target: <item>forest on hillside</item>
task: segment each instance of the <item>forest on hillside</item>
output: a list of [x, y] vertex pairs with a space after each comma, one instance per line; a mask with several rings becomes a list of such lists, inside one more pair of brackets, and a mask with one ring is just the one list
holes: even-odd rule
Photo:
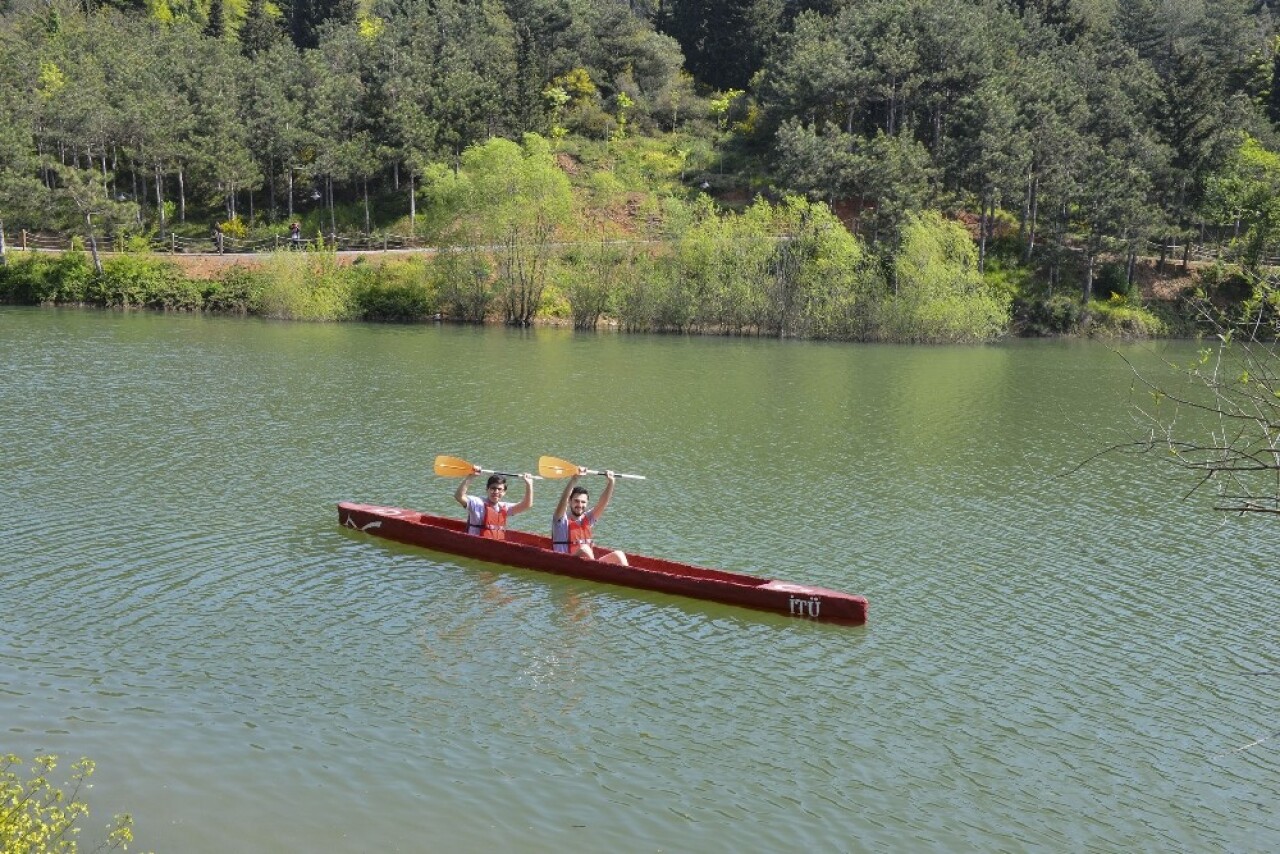
[[0, 0], [0, 228], [112, 234], [199, 233], [218, 220], [238, 229], [273, 228], [302, 216], [326, 231], [431, 230], [429, 189], [474, 146], [534, 133], [570, 150], [575, 142], [612, 146], [617, 158], [637, 157], [651, 195], [690, 198], [729, 189], [780, 200], [792, 193], [845, 210], [861, 240], [892, 267], [913, 224], [932, 211], [966, 222], [974, 238], [977, 266], [1018, 267], [1043, 295], [1067, 291], [1088, 302], [1103, 260], [1132, 284], [1135, 259], [1202, 242], [1247, 267], [1266, 263], [1280, 236], [1280, 64], [1274, 8], [1252, 0], [591, 0]]

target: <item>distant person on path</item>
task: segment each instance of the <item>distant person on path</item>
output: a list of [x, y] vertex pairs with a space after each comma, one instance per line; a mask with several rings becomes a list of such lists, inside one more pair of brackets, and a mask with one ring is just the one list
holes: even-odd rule
[[290, 226], [290, 245], [295, 250], [300, 250], [302, 242], [301, 231], [301, 227], [299, 222], [293, 222]]
[[215, 250], [219, 255], [224, 253], [225, 236], [220, 223], [214, 223], [211, 229], [211, 237]]
[[506, 477], [498, 474], [491, 475], [486, 482], [486, 498], [467, 495], [467, 491], [470, 481], [481, 471], [477, 469], [465, 477], [455, 492], [454, 499], [467, 510], [468, 533], [486, 538], [504, 540], [508, 517], [529, 510], [533, 501], [533, 476], [527, 473], [519, 475], [527, 487], [524, 499], [518, 503], [504, 501], [507, 485]]
[[612, 551], [596, 557], [593, 538], [593, 526], [610, 502], [616, 482], [616, 474], [612, 471], [606, 471], [607, 484], [594, 508], [588, 509], [589, 495], [587, 488], [576, 485], [585, 470], [580, 468], [579, 473], [572, 476], [565, 488], [554, 512], [552, 524], [552, 541], [555, 551], [622, 565], [630, 565], [623, 551]]

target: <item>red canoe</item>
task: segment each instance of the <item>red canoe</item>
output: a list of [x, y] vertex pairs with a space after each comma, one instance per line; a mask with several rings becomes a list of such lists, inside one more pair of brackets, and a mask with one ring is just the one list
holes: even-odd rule
[[494, 540], [467, 534], [464, 521], [401, 508], [342, 502], [338, 504], [340, 525], [391, 540], [495, 563], [556, 573], [573, 577], [699, 598], [821, 621], [860, 626], [867, 621], [867, 598], [830, 590], [689, 565], [627, 552], [631, 566], [625, 567], [555, 552], [548, 537], [508, 529], [505, 540]]

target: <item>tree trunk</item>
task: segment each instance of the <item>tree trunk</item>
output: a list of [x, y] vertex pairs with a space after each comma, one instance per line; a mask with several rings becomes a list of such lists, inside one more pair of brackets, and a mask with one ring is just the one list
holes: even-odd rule
[[326, 174], [326, 185], [329, 214], [330, 212], [331, 234], [336, 236], [336, 218], [334, 201], [333, 180], [331, 174]]
[[415, 182], [416, 174], [410, 169], [408, 182], [409, 190], [411, 230], [412, 234], [416, 235], [416, 201]]
[[1028, 264], [1031, 262], [1035, 245], [1038, 208], [1038, 176], [1032, 178], [1029, 189], [1027, 228], [1027, 238], [1024, 259], [1024, 263]]
[[158, 161], [154, 164], [155, 192], [157, 207], [157, 216], [160, 226], [163, 227], [165, 223], [165, 217], [163, 205], [161, 174], [161, 167]]
[[97, 243], [93, 228], [90, 214], [86, 212], [84, 215], [86, 234], [89, 243], [91, 254], [96, 272], [99, 276], [103, 275], [103, 267], [99, 256]]
[[984, 193], [981, 205], [981, 210], [979, 226], [979, 245], [978, 270], [980, 274], [985, 273], [985, 263], [988, 227], [988, 204], [987, 195]]
[[179, 218], [180, 222], [185, 222], [185, 187], [184, 168], [180, 165], [177, 172], [179, 192]]
[[293, 169], [292, 165], [290, 164], [287, 177], [288, 199], [287, 207], [288, 211], [287, 219], [293, 222], [293, 202], [294, 192]]

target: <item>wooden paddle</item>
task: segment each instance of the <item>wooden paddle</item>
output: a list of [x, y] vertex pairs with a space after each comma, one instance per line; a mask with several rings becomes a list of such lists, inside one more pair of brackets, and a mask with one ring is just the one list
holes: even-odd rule
[[[539, 472], [543, 477], [551, 479], [564, 479], [580, 473], [580, 467], [570, 461], [550, 456], [542, 456], [539, 460]], [[615, 477], [620, 478], [644, 480], [645, 476], [630, 474], [615, 473]], [[607, 475], [604, 471], [585, 469], [583, 473], [594, 475]]]
[[[440, 455], [435, 458], [434, 469], [435, 474], [442, 477], [463, 477], [477, 472], [477, 467], [471, 463], [458, 457]], [[478, 473], [494, 474], [502, 476], [520, 478], [520, 474], [511, 472], [497, 471], [481, 468]], [[534, 474], [533, 479], [543, 479]]]

